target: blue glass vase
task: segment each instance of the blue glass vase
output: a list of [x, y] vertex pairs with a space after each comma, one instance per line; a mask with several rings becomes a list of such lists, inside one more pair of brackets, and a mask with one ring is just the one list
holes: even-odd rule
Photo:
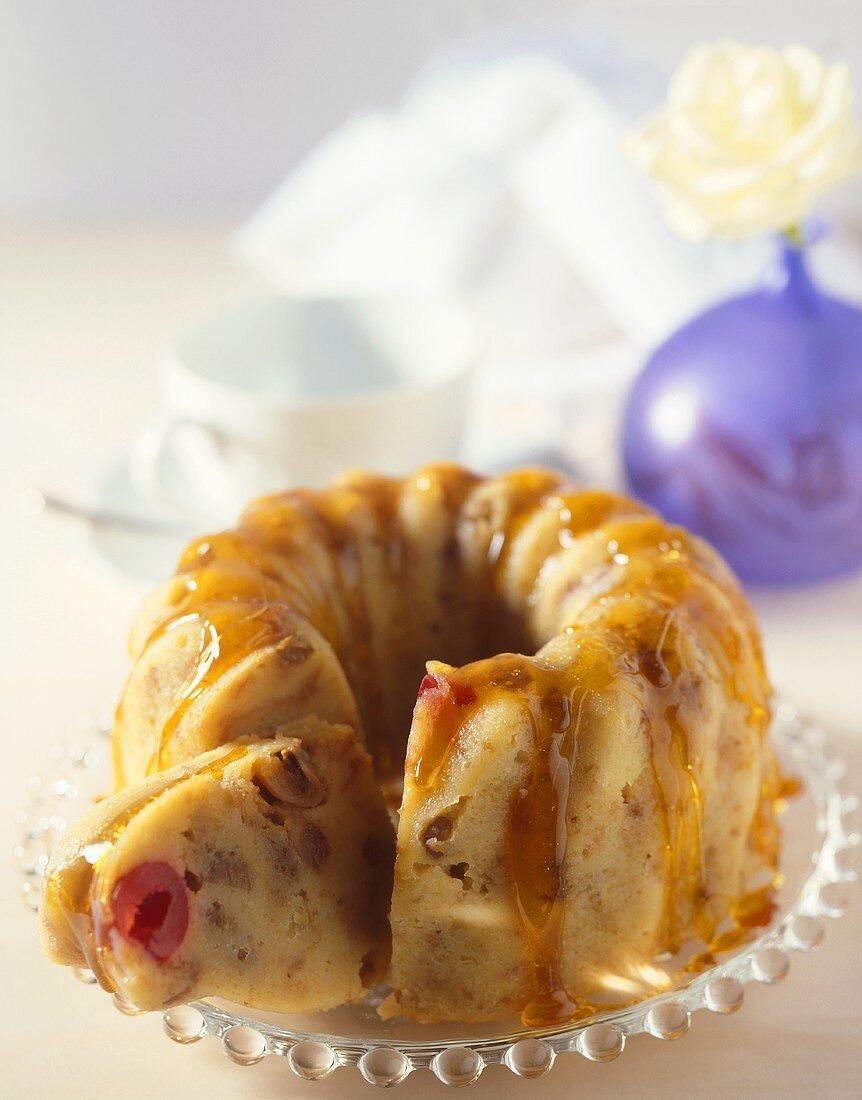
[[832, 577], [862, 566], [862, 310], [822, 292], [811, 279], [803, 247], [782, 237], [776, 259], [760, 288], [712, 307], [685, 324], [653, 353], [629, 394], [623, 421], [624, 462], [631, 490], [668, 518], [704, 536], [722, 552], [743, 581], [769, 585], [803, 583]]

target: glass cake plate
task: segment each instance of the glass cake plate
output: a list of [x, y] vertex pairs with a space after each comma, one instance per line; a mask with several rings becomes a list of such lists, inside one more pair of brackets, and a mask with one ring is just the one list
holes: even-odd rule
[[[609, 1062], [621, 1054], [629, 1037], [643, 1031], [661, 1040], [678, 1040], [688, 1031], [694, 1012], [703, 1009], [728, 1015], [741, 1007], [747, 982], [778, 983], [788, 972], [790, 951], [811, 951], [822, 940], [825, 919], [842, 915], [846, 885], [857, 877], [849, 863], [862, 838], [849, 823], [859, 801], [839, 789], [844, 766], [831, 756], [822, 730], [784, 701], [776, 706], [772, 733], [786, 773], [800, 779], [801, 791], [788, 802], [783, 818], [783, 883], [777, 893], [777, 907], [769, 926], [753, 930], [750, 941], [718, 957], [716, 964], [694, 975], [681, 971], [679, 959], [662, 960], [642, 970], [642, 982], [616, 989], [616, 1001], [623, 992], [630, 1003], [563, 1026], [543, 1030], [527, 1029], [514, 1019], [487, 1025], [422, 1025], [399, 1019], [381, 1021], [375, 1009], [388, 990], [382, 986], [367, 1003], [313, 1015], [281, 1015], [259, 1012], [212, 998], [172, 1008], [162, 1014], [164, 1032], [175, 1042], [188, 1045], [212, 1036], [235, 1063], [250, 1066], [271, 1055], [283, 1057], [291, 1071], [305, 1080], [323, 1079], [340, 1067], [357, 1067], [367, 1082], [384, 1087], [400, 1083], [415, 1069], [430, 1069], [445, 1085], [464, 1086], [477, 1080], [486, 1065], [502, 1063], [520, 1077], [535, 1078], [549, 1071], [559, 1054], [575, 1053], [593, 1061]], [[54, 748], [43, 774], [32, 781], [29, 806], [20, 813], [20, 840], [15, 854], [23, 876], [22, 894], [33, 911], [38, 907], [42, 873], [60, 835], [108, 785], [109, 730], [88, 721], [74, 743]], [[112, 996], [116, 1009], [134, 1016], [140, 1012], [117, 994]], [[96, 984], [90, 970], [73, 972], [83, 983]]]

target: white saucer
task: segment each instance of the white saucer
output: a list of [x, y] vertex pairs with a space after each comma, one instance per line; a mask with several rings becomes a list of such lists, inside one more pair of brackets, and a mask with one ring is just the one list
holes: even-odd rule
[[221, 515], [191, 508], [185, 512], [155, 503], [140, 492], [131, 480], [128, 462], [126, 457], [105, 473], [94, 493], [94, 503], [102, 511], [152, 522], [153, 532], [117, 525], [92, 525], [89, 534], [90, 543], [98, 555], [112, 567], [130, 579], [148, 584], [171, 575], [182, 549], [191, 538], [211, 530], [218, 530], [230, 524], [232, 516], [226, 513]]

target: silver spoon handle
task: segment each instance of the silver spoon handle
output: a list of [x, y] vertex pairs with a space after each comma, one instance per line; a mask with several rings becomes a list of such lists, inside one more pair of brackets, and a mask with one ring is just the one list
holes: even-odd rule
[[191, 535], [192, 528], [180, 522], [112, 511], [86, 506], [38, 489], [25, 491], [19, 500], [19, 510], [24, 514], [33, 516], [48, 512], [71, 517], [87, 523], [96, 528], [113, 528], [143, 535], [180, 537]]

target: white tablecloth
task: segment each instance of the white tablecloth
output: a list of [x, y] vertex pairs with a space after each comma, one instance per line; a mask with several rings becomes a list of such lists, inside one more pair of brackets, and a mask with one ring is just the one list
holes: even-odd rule
[[[50, 743], [66, 739], [78, 714], [110, 711], [124, 674], [126, 629], [141, 589], [96, 558], [83, 528], [65, 520], [22, 520], [13, 507], [20, 488], [33, 484], [84, 496], [156, 406], [154, 363], [189, 320], [249, 285], [223, 258], [224, 235], [215, 231], [79, 232], [5, 233], [0, 251], [0, 488], [3, 502], [0, 545], [5, 609], [0, 680], [3, 698], [0, 852], [14, 847], [14, 811], [25, 801], [27, 778], [41, 767]], [[469, 1095], [594, 1096], [862, 1096], [862, 998], [859, 987], [862, 940], [862, 890], [852, 886], [848, 916], [829, 925], [824, 946], [812, 955], [794, 955], [789, 979], [779, 988], [749, 987], [743, 1011], [727, 1019], [699, 1012], [687, 1037], [673, 1046], [641, 1035], [612, 1066], [593, 1065], [576, 1056], [563, 1057], [542, 1084], [527, 1085], [499, 1067], [488, 1070]], [[0, 1013], [3, 1059], [0, 1093], [16, 1100], [35, 1098], [138, 1100], [206, 1095], [214, 1098], [371, 1095], [355, 1071], [343, 1070], [316, 1086], [297, 1081], [278, 1057], [246, 1070], [230, 1064], [212, 1040], [184, 1049], [165, 1040], [158, 1016], [123, 1018], [97, 989], [84, 988], [38, 953], [35, 921], [19, 901], [16, 871], [8, 858], [0, 858], [0, 923], [5, 989]], [[775, 685], [833, 726], [835, 743], [848, 761], [847, 789], [862, 789], [862, 578], [794, 594], [774, 593], [755, 597]], [[401, 1097], [443, 1095], [431, 1075], [421, 1071], [399, 1088]]]

